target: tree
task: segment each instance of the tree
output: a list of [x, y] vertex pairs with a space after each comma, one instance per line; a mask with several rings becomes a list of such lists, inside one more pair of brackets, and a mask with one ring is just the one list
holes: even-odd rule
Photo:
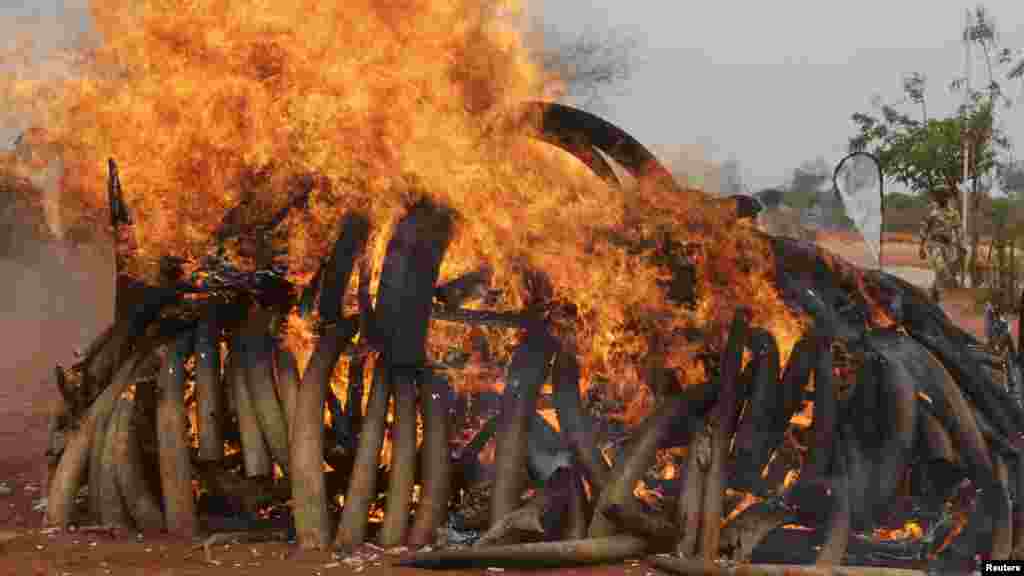
[[[964, 177], [963, 169], [965, 152], [968, 160], [968, 179], [972, 181], [976, 191], [979, 176], [987, 174], [997, 165], [997, 152], [1009, 148], [1008, 138], [994, 126], [993, 102], [986, 98], [971, 98], [969, 106], [962, 106], [957, 115], [938, 119], [929, 119], [923, 122], [914, 120], [890, 106], [882, 104], [880, 117], [859, 113], [853, 115], [852, 120], [858, 128], [858, 134], [850, 139], [850, 151], [867, 150], [877, 155], [886, 178], [904, 185], [917, 194], [933, 197], [943, 190], [958, 192]], [[976, 220], [970, 228], [972, 255], [979, 239]], [[976, 212], [981, 195], [971, 194], [970, 211]], [[969, 266], [974, 270], [976, 262], [972, 256]]]
[[884, 175], [920, 194], [933, 195], [940, 190], [958, 191], [969, 182], [971, 188], [961, 190], [970, 200], [965, 217], [971, 223], [967, 265], [975, 278], [977, 246], [979, 239], [977, 213], [981, 199], [980, 182], [999, 167], [999, 153], [1009, 150], [1010, 142], [996, 121], [996, 110], [1012, 105], [1002, 90], [1001, 79], [1014, 80], [1024, 75], [1024, 66], [1015, 62], [1015, 51], [1000, 47], [994, 20], [984, 7], [979, 5], [969, 16], [969, 22], [962, 32], [966, 49], [975, 46], [981, 49], [988, 82], [980, 91], [970, 87], [968, 71], [951, 81], [950, 88], [964, 92], [965, 99], [954, 115], [937, 119], [928, 118], [925, 103], [926, 82], [923, 75], [915, 73], [904, 77], [903, 87], [907, 100], [922, 106], [922, 121], [915, 121], [892, 106], [877, 103], [881, 117], [859, 113], [851, 117], [860, 132], [850, 140], [850, 150], [871, 150], [879, 157]]
[[980, 90], [973, 89], [969, 84], [969, 75], [959, 76], [949, 83], [952, 90], [965, 90], [969, 99], [976, 99], [983, 96], [993, 103], [1000, 103], [1007, 107], [1012, 106], [1012, 101], [1004, 93], [1000, 79], [1003, 78], [1008, 81], [1024, 79], [1024, 58], [1016, 51], [999, 45], [999, 36], [995, 20], [983, 5], [979, 5], [968, 13], [969, 21], [963, 32], [963, 42], [980, 47], [986, 68], [988, 83]]
[[971, 174], [986, 172], [996, 164], [993, 143], [999, 145], [1007, 142], [1000, 133], [992, 140], [991, 106], [980, 102], [968, 115], [950, 117], [919, 122], [888, 105], [881, 105], [881, 116], [855, 112], [851, 118], [859, 132], [849, 140], [849, 151], [869, 151], [879, 158], [883, 172], [887, 178], [905, 186], [913, 192], [930, 197], [942, 189], [957, 190], [962, 179], [963, 145], [965, 135], [973, 135]]
[[546, 25], [540, 28], [541, 47], [535, 50], [535, 57], [545, 72], [557, 82], [559, 91], [563, 96], [576, 100], [583, 108], [591, 108], [602, 103], [604, 94], [610, 89], [628, 80], [635, 62], [634, 53], [637, 43], [634, 37], [614, 29], [608, 30], [603, 36], [589, 31], [572, 36]]
[[1024, 56], [1018, 52], [1011, 54], [1011, 58], [1016, 58], [1009, 65], [1007, 76], [1008, 80], [1024, 80]]
[[925, 95], [926, 91], [927, 79], [924, 74], [917, 72], [913, 72], [904, 76], [903, 81], [903, 89], [910, 101], [921, 106], [922, 110], [922, 122], [927, 122], [928, 117], [926, 99]]
[[876, 103], [881, 113], [880, 117], [867, 114], [854, 114], [852, 118], [860, 133], [850, 140], [850, 150], [869, 150], [878, 154], [885, 174], [915, 192], [931, 194], [938, 186], [956, 190], [963, 179], [963, 146], [968, 142], [970, 163], [968, 177], [974, 181], [998, 166], [997, 152], [1010, 149], [1009, 139], [997, 127], [995, 115], [998, 105], [1008, 106], [1012, 103], [1003, 93], [999, 71], [1008, 80], [1024, 78], [1024, 60], [1014, 63], [1015, 51], [999, 47], [997, 29], [994, 19], [984, 7], [980, 5], [969, 14], [970, 20], [963, 32], [964, 41], [981, 48], [989, 81], [982, 90], [971, 89], [967, 75], [958, 76], [949, 83], [952, 90], [966, 90], [966, 101], [958, 108], [956, 116], [930, 120], [927, 115], [926, 98], [927, 78], [919, 72], [907, 73], [903, 79], [903, 89], [907, 100], [922, 107], [922, 120], [918, 123], [892, 106]]
[[[1008, 80], [1019, 79], [1022, 72], [1013, 61], [1015, 52], [999, 45], [997, 28], [994, 18], [981, 4], [968, 13], [968, 22], [963, 32], [963, 40], [968, 50], [972, 45], [980, 48], [987, 73], [988, 83], [979, 91], [970, 86], [969, 67], [965, 72], [965, 76], [955, 79], [950, 85], [953, 90], [964, 90], [965, 102], [960, 108], [960, 115], [966, 119], [974, 108], [985, 107], [989, 115], [984, 124], [973, 125], [974, 133], [968, 127], [963, 145], [970, 161], [974, 165], [970, 154], [986, 144], [989, 139], [995, 142], [1005, 151], [1009, 148], [1008, 140], [1002, 143], [995, 141], [1001, 136], [995, 131], [998, 126], [996, 117], [997, 103], [1008, 109], [1013, 102], [1004, 94], [1000, 78]], [[965, 162], [965, 178], [969, 178], [971, 183], [970, 196], [966, 221], [970, 222], [971, 243], [968, 258], [968, 266], [973, 273], [976, 269], [979, 234], [978, 211], [981, 199], [979, 184], [981, 178], [988, 175], [998, 163], [994, 162], [983, 171], [976, 165], [968, 166]]]

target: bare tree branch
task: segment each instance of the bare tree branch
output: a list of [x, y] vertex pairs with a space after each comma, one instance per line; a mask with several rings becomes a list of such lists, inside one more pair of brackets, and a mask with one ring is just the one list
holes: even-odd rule
[[565, 95], [580, 102], [584, 108], [601, 102], [606, 91], [629, 80], [635, 63], [634, 52], [637, 45], [637, 38], [617, 30], [609, 30], [603, 35], [587, 32], [572, 36], [546, 26], [542, 31], [543, 46], [535, 56], [545, 72], [556, 78], [561, 84]]

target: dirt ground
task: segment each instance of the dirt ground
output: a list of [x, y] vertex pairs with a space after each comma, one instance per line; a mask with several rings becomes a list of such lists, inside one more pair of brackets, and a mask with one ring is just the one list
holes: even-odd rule
[[[152, 539], [140, 542], [124, 538], [92, 537], [65, 535], [51, 537], [29, 534], [0, 546], [0, 575], [37, 576], [48, 575], [212, 576], [249, 574], [255, 576], [265, 576], [285, 574], [323, 576], [357, 574], [361, 576], [408, 576], [428, 574], [424, 571], [390, 566], [387, 554], [365, 547], [351, 557], [342, 560], [328, 553], [298, 551], [297, 546], [284, 543], [229, 544], [213, 546], [210, 563], [206, 561], [201, 546], [189, 546], [161, 539]], [[563, 576], [649, 576], [655, 572], [646, 563], [636, 560], [617, 566], [564, 569], [557, 572]], [[493, 574], [492, 568], [443, 572], [453, 576]], [[504, 569], [501, 576], [514, 576], [539, 573]]]
[[[421, 571], [392, 569], [383, 554], [368, 547], [347, 562], [325, 553], [300, 553], [296, 546], [278, 542], [219, 545], [212, 549], [213, 564], [207, 563], [195, 544], [156, 538], [137, 540], [134, 534], [107, 535], [86, 533], [48, 534], [41, 531], [42, 512], [33, 510], [33, 504], [46, 495], [45, 477], [46, 413], [58, 393], [49, 377], [56, 363], [70, 364], [73, 350], [92, 339], [112, 316], [112, 267], [109, 257], [98, 253], [65, 250], [63, 254], [53, 246], [20, 254], [19, 261], [0, 260], [0, 303], [5, 352], [0, 357], [0, 575], [149, 575], [168, 576], [236, 574], [277, 575], [286, 569], [289, 574], [387, 574], [410, 575]], [[944, 303], [947, 312], [970, 332], [981, 333], [981, 318], [969, 308], [966, 297], [953, 296]], [[560, 574], [625, 575], [647, 576], [654, 571], [642, 562], [629, 562], [612, 568], [564, 570]], [[919, 267], [915, 247], [896, 244], [886, 248], [886, 264]], [[831, 239], [824, 244], [852, 261], [866, 263], [862, 245]], [[484, 570], [458, 572], [482, 574]]]

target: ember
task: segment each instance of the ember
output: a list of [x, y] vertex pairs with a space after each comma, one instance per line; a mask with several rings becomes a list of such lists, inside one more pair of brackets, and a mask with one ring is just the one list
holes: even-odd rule
[[[102, 521], [193, 536], [198, 528], [197, 495], [218, 494], [250, 514], [289, 501], [300, 547], [353, 549], [374, 535], [385, 548], [464, 540], [456, 531], [487, 530], [477, 548], [412, 554], [398, 563], [413, 566], [541, 566], [606, 562], [661, 552], [749, 561], [757, 543], [777, 529], [811, 530], [826, 536], [816, 562], [867, 561], [849, 548], [855, 534], [924, 541], [920, 523], [878, 527], [897, 497], [941, 504], [965, 475], [978, 490], [978, 514], [994, 520], [986, 538], [972, 538], [977, 553], [1002, 560], [1024, 549], [1024, 529], [1013, 527], [1008, 488], [1023, 483], [1014, 441], [1024, 428], [1024, 412], [993, 380], [975, 343], [918, 290], [885, 273], [862, 271], [810, 244], [765, 235], [739, 217], [735, 204], [675, 186], [653, 155], [620, 128], [568, 106], [540, 101], [540, 72], [526, 56], [509, 2], [326, 3], [112, 2], [93, 7], [102, 38], [75, 58], [75, 76], [58, 85], [7, 77], [10, 94], [36, 100], [37, 137], [66, 165], [60, 219], [72, 228], [109, 223], [118, 259], [117, 317], [74, 367], [55, 371], [66, 406], [63, 452], [55, 457], [46, 518], [56, 526], [78, 521], [73, 499], [82, 483], [90, 487], [89, 512]], [[945, 482], [898, 489], [909, 470], [948, 462]], [[594, 168], [601, 152], [638, 180], [633, 188]], [[333, 505], [341, 505], [340, 521], [329, 526]]]

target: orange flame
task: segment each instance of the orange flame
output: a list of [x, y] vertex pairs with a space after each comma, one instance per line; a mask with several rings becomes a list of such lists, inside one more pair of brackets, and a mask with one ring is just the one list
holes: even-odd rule
[[895, 529], [880, 528], [876, 528], [873, 534], [876, 539], [883, 540], [893, 540], [916, 539], [923, 537], [923, 529], [919, 523], [915, 521], [907, 521], [903, 526]]
[[670, 463], [665, 466], [662, 473], [662, 477], [667, 480], [675, 479], [678, 475], [677, 466]]
[[814, 406], [813, 402], [806, 401], [802, 409], [791, 417], [790, 422], [792, 425], [802, 428], [809, 428], [813, 422], [813, 410]]
[[650, 489], [642, 480], [637, 482], [633, 492], [634, 496], [649, 506], [656, 508], [659, 508], [664, 496], [659, 489]]
[[559, 423], [555, 409], [541, 409], [537, 411], [540, 416], [556, 431], [560, 431]]
[[494, 463], [496, 455], [496, 444], [493, 440], [488, 442], [480, 452], [478, 458], [481, 464], [486, 465], [491, 465]]
[[788, 489], [794, 485], [799, 478], [800, 474], [799, 470], [792, 469], [787, 472], [783, 482], [783, 490]]
[[763, 500], [762, 498], [758, 497], [751, 493], [743, 493], [743, 497], [735, 507], [722, 521], [722, 525], [723, 527], [734, 519], [747, 509]]
[[[354, 1], [344, 3], [201, 0], [173, 3], [150, 0], [93, 0], [92, 13], [99, 35], [66, 58], [72, 74], [58, 81], [13, 72], [0, 76], [4, 95], [46, 130], [39, 135], [67, 167], [60, 206], [68, 226], [106, 222], [106, 160], [113, 156], [119, 163], [126, 202], [135, 215], [135, 245], [125, 271], [142, 279], [156, 280], [162, 256], [182, 257], [189, 272], [213, 247], [211, 238], [227, 210], [246, 200], [245, 220], [259, 223], [295, 198], [297, 176], [318, 175], [307, 210], [293, 211], [270, 241], [283, 252], [292, 282], [307, 283], [331, 246], [341, 214], [365, 211], [376, 228], [369, 247], [377, 280], [391, 225], [409, 200], [427, 195], [459, 214], [455, 236], [441, 268], [441, 281], [489, 264], [495, 272], [491, 287], [500, 290], [499, 308], [520, 308], [528, 297], [524, 272], [539, 269], [549, 277], [555, 302], [570, 304], [575, 313], [558, 327], [564, 340], [574, 331], [584, 388], [598, 375], [613, 383], [612, 394], [625, 402], [625, 420], [635, 423], [654, 406], [642, 378], [651, 333], [663, 335], [667, 369], [675, 370], [683, 387], [705, 381], [707, 374], [685, 329], [699, 329], [713, 348], [720, 347], [737, 303], [751, 307], [752, 321], [776, 334], [784, 362], [806, 321], [785, 306], [774, 286], [771, 250], [750, 228], [735, 224], [731, 209], [711, 203], [700, 191], [669, 189], [653, 177], [639, 179], [635, 188], [613, 189], [589, 174], [577, 160], [529, 138], [511, 111], [523, 100], [542, 97], [550, 81], [530, 59], [522, 37], [519, 2], [455, 0]], [[658, 257], [676, 243], [685, 247], [697, 268], [695, 309], [670, 300], [662, 283], [675, 272]], [[304, 370], [314, 343], [307, 323], [291, 316], [286, 339]], [[493, 330], [485, 335], [499, 366], [513, 343], [508, 330]], [[435, 336], [449, 345], [467, 334], [465, 328], [433, 326]], [[345, 370], [338, 369], [331, 384], [340, 395], [347, 386]], [[238, 246], [228, 245], [238, 266], [253, 268]], [[465, 387], [499, 386], [488, 374]]]
[[944, 550], [954, 542], [957, 536], [966, 528], [968, 521], [968, 514], [963, 510], [958, 510], [954, 513], [953, 522], [953, 526], [938, 547], [935, 548], [933, 552], [929, 554], [929, 560], [933, 560]]

